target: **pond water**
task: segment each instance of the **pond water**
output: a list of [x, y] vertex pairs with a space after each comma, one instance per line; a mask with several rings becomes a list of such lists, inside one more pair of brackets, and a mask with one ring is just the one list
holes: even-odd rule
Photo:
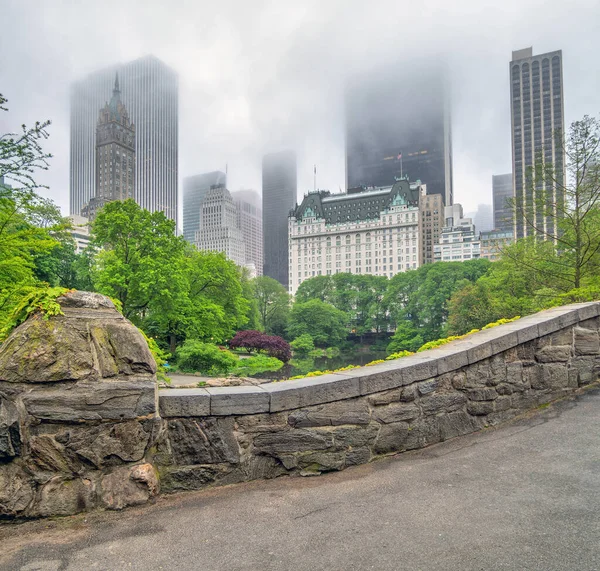
[[374, 360], [385, 359], [386, 355], [385, 351], [379, 351], [361, 352], [355, 351], [353, 352], [341, 353], [335, 356], [329, 357], [323, 356], [319, 357], [299, 356], [295, 356], [292, 360], [277, 371], [270, 371], [251, 375], [256, 378], [269, 379], [285, 379], [315, 371], [333, 370], [350, 365], [362, 366]]

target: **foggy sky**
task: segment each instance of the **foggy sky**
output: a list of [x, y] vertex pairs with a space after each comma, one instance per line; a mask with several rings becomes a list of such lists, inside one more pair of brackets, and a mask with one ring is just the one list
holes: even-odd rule
[[298, 152], [298, 196], [313, 188], [313, 164], [317, 165], [317, 187], [337, 191], [345, 185], [343, 110], [343, 85], [347, 76], [387, 64], [390, 72], [410, 80], [414, 58], [445, 58], [451, 81], [455, 200], [471, 211], [480, 203], [491, 203], [491, 175], [510, 172], [511, 162], [508, 64], [513, 50], [533, 46], [534, 54], [563, 49], [565, 125], [585, 114], [597, 115], [600, 111], [600, 74], [598, 70], [600, 4], [597, 0], [547, 1], [535, 0], [489, 0], [409, 2], [400, 0], [306, 0], [132, 1], [0, 0], [0, 91], [9, 101], [9, 113], [0, 113], [0, 133], [37, 120], [51, 119], [50, 138], [44, 147], [54, 155], [50, 170], [37, 178], [51, 188], [46, 192], [68, 214], [69, 170], [69, 91], [71, 82], [99, 68], [152, 53], [179, 72], [180, 84], [179, 150], [180, 200], [182, 177], [229, 167], [228, 188], [261, 188], [261, 154], [292, 147]]

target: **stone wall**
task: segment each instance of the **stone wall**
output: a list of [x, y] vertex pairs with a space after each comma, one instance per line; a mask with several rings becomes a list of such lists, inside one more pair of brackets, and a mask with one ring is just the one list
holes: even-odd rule
[[115, 310], [108, 297], [76, 291], [58, 300], [65, 314], [47, 319], [36, 315], [17, 328], [0, 347], [0, 519], [70, 514], [98, 507], [113, 509], [146, 502], [161, 490], [168, 492], [284, 475], [312, 475], [365, 463], [384, 455], [419, 448], [491, 426], [599, 380], [600, 374], [600, 303], [579, 304], [548, 310], [411, 357], [319, 377], [252, 386], [162, 390], [157, 392], [154, 361], [140, 332]]
[[568, 306], [547, 311], [470, 336], [463, 340], [413, 356], [374, 366], [318, 377], [258, 386], [160, 391], [160, 412], [165, 425], [154, 458], [164, 491], [199, 489], [211, 484], [225, 484], [286, 474], [313, 475], [368, 462], [383, 455], [420, 448], [497, 424], [598, 380], [600, 372], [599, 303]]
[[140, 332], [117, 311], [109, 298], [96, 294], [74, 292], [59, 299], [64, 315], [46, 319], [37, 315], [18, 327], [0, 347], [0, 517], [33, 517], [70, 514], [96, 507], [117, 508], [146, 501], [158, 492], [158, 480], [154, 468], [144, 460], [158, 433], [160, 420], [157, 415], [155, 363]]

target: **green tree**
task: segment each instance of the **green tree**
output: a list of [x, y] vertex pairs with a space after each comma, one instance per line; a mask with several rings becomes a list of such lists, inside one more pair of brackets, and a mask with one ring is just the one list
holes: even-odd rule
[[186, 270], [189, 302], [185, 311], [185, 321], [184, 330], [186, 336], [206, 341], [221, 343], [231, 338], [236, 331], [244, 327], [248, 321], [249, 301], [244, 297], [241, 269], [221, 252], [200, 251], [190, 248], [187, 253], [187, 266]]
[[291, 348], [296, 352], [300, 354], [308, 353], [314, 349], [314, 340], [309, 334], [305, 333], [294, 339], [290, 344]]
[[285, 287], [274, 279], [267, 276], [259, 276], [253, 280], [254, 298], [257, 303], [259, 318], [260, 329], [270, 335], [283, 335], [286, 329], [288, 321], [290, 309], [290, 297]]
[[[41, 170], [47, 170], [51, 155], [43, 151], [42, 143], [48, 136], [47, 128], [51, 122], [37, 123], [31, 129], [23, 125], [19, 133], [8, 133], [0, 135], [0, 337], [6, 334], [11, 315], [22, 299], [32, 294], [32, 289], [48, 287], [35, 276], [36, 258], [44, 255], [56, 248], [57, 242], [51, 235], [52, 228], [41, 227], [39, 216], [41, 207], [49, 202], [39, 196], [35, 191], [43, 187], [36, 182], [35, 174]], [[6, 99], [0, 94], [0, 111], [7, 111]]]
[[442, 262], [425, 265], [414, 271], [396, 274], [390, 281], [385, 297], [384, 304], [390, 313], [392, 324], [398, 325], [408, 320], [416, 333], [426, 342], [443, 337], [448, 317], [448, 303], [453, 293], [464, 285], [465, 281], [474, 282], [488, 271], [491, 262], [484, 259], [462, 262]]
[[419, 333], [418, 329], [409, 321], [403, 321], [398, 324], [390, 342], [387, 347], [388, 354], [395, 353], [401, 351], [409, 351], [416, 352], [424, 343], [423, 337]]
[[169, 338], [172, 350], [175, 344], [175, 337], [186, 301], [185, 244], [183, 238], [175, 236], [175, 225], [161, 212], [149, 213], [132, 200], [109, 202], [98, 214], [92, 226], [92, 245], [97, 248], [93, 262], [92, 278], [96, 290], [120, 301], [124, 315], [140, 326], [146, 320], [151, 319], [153, 327]]
[[294, 303], [291, 310], [288, 331], [290, 337], [295, 339], [304, 334], [309, 334], [313, 339], [316, 346], [323, 347], [339, 344], [346, 339], [348, 315], [331, 305], [316, 299], [303, 303]]
[[547, 241], [549, 245], [537, 247], [532, 243], [529, 248], [530, 256], [524, 256], [521, 249], [507, 248], [503, 253], [504, 258], [512, 260], [514, 265], [526, 268], [532, 278], [558, 293], [581, 288], [598, 282], [598, 268], [600, 264], [600, 121], [585, 115], [581, 120], [572, 123], [565, 141], [561, 132], [554, 133], [557, 146], [555, 156], [566, 158], [566, 172], [563, 176], [562, 161], [555, 164], [544, 161], [544, 155], [540, 152], [533, 167], [527, 170], [525, 179], [527, 192], [536, 198], [526, 203], [516, 200], [513, 205], [517, 218], [523, 220], [529, 234], [534, 236], [531, 242]]

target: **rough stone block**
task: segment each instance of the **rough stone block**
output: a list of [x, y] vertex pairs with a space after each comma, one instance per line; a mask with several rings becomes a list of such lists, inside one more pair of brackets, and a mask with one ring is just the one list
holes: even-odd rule
[[427, 355], [425, 353], [410, 356], [402, 359], [403, 366], [402, 371], [403, 385], [409, 385], [415, 382], [421, 381], [432, 378], [438, 375], [438, 368], [437, 368], [439, 360], [434, 356]]
[[318, 450], [325, 450], [333, 447], [333, 434], [326, 432], [301, 429], [296, 429], [283, 432], [269, 433], [260, 434], [254, 438], [254, 454], [268, 454], [277, 457], [298, 452], [302, 452]]
[[440, 412], [451, 412], [460, 409], [467, 402], [467, 398], [463, 393], [457, 392], [450, 393], [434, 394], [421, 398], [420, 402], [421, 408], [424, 414], [436, 414]]
[[594, 356], [577, 356], [571, 360], [569, 373], [575, 373], [575, 377], [579, 386], [583, 386], [596, 381], [600, 378], [600, 363]]
[[483, 416], [488, 414], [494, 411], [494, 401], [469, 401], [467, 404], [467, 412], [472, 415], [477, 416]]
[[[233, 468], [228, 464], [210, 464], [207, 465], [177, 466], [161, 472], [161, 489], [165, 492], [170, 492], [188, 490], [199, 490], [212, 483], [221, 479], [231, 472]], [[280, 471], [285, 473], [285, 470]]]
[[596, 302], [592, 302], [590, 303], [583, 304], [577, 309], [578, 313], [579, 321], [584, 321], [590, 319], [597, 318], [600, 314], [600, 303]]
[[20, 455], [22, 442], [18, 412], [16, 407], [10, 400], [0, 397], [0, 461], [5, 461]]
[[265, 390], [270, 396], [270, 411], [275, 412], [294, 409], [324, 403], [336, 401], [360, 396], [359, 378], [337, 374], [328, 374], [323, 376], [261, 385], [261, 389]]
[[239, 463], [239, 447], [234, 435], [234, 420], [230, 418], [214, 418], [208, 417], [195, 419], [173, 419], [167, 421], [167, 434], [171, 450], [172, 457], [175, 464], [184, 465], [221, 463], [225, 462], [233, 464]]
[[473, 364], [485, 359], [491, 357], [493, 353], [492, 349], [492, 345], [490, 341], [482, 341], [474, 340], [472, 345], [467, 351], [467, 355], [469, 364]]
[[463, 411], [458, 411], [450, 414], [437, 417], [440, 431], [440, 437], [442, 441], [474, 432], [483, 428], [483, 421], [479, 418], [474, 417]]
[[396, 388], [401, 387], [404, 383], [402, 371], [407, 357], [399, 359], [388, 361], [371, 366], [347, 371], [340, 372], [341, 375], [358, 379], [360, 394], [365, 395]]
[[494, 411], [497, 412], [504, 411], [512, 408], [512, 396], [501, 396], [494, 401]]
[[130, 419], [155, 414], [156, 410], [155, 383], [151, 381], [123, 381], [95, 382], [80, 382], [70, 389], [54, 388], [32, 392], [24, 395], [23, 402], [28, 413], [38, 419], [43, 420], [69, 422], [80, 422], [84, 420], [117, 420]]
[[535, 356], [537, 361], [542, 363], [561, 362], [567, 362], [571, 355], [571, 346], [569, 345], [556, 346], [552, 345], [547, 345], [538, 350]]
[[403, 393], [407, 389], [412, 388], [412, 384], [410, 387], [405, 387], [393, 389], [379, 393], [375, 393], [367, 397], [368, 403], [373, 406], [379, 406], [389, 404], [393, 402], [401, 402]]
[[205, 389], [210, 396], [210, 415], [219, 416], [239, 415], [261, 413], [269, 411], [270, 401], [269, 393], [265, 391], [260, 387], [252, 386], [240, 386], [236, 387], [212, 387]]
[[293, 427], [304, 427], [350, 425], [365, 425], [370, 423], [370, 410], [366, 402], [352, 399], [343, 401], [314, 406], [314, 407], [292, 411], [289, 415], [288, 420], [288, 424]]
[[301, 454], [298, 458], [298, 465], [301, 469], [316, 472], [323, 472], [339, 470], [343, 469], [345, 465], [345, 454], [342, 452], [325, 452], [320, 451]]
[[544, 387], [554, 390], [568, 387], [568, 370], [566, 365], [557, 363], [540, 364], [541, 370], [541, 376], [542, 378]]
[[405, 422], [382, 425], [376, 440], [373, 446], [373, 452], [376, 454], [384, 454], [406, 450], [406, 443], [409, 433], [409, 425]]
[[432, 350], [433, 355], [438, 359], [438, 374], [442, 374], [459, 369], [468, 365], [467, 347], [458, 343], [452, 343]]
[[57, 476], [45, 484], [40, 490], [38, 499], [30, 511], [30, 515], [38, 517], [63, 515], [70, 515], [91, 509], [95, 503], [95, 485], [94, 481], [88, 478], [65, 479], [63, 476]]
[[371, 450], [367, 447], [363, 447], [361, 448], [357, 448], [347, 451], [345, 461], [347, 466], [359, 465], [364, 464], [369, 462], [371, 458]]
[[332, 429], [329, 433], [333, 436], [334, 442], [335, 449], [346, 449], [371, 445], [377, 436], [379, 429], [379, 423], [373, 422], [366, 426], [343, 426]]
[[494, 400], [498, 398], [498, 394], [496, 390], [492, 388], [476, 388], [468, 390], [468, 398], [473, 401], [489, 401]]
[[420, 415], [420, 409], [413, 403], [403, 404], [405, 403], [392, 403], [388, 405], [375, 408], [373, 415], [376, 420], [381, 423], [386, 424], [402, 421], [412, 420], [416, 418]]
[[149, 464], [143, 464], [130, 467], [121, 467], [106, 475], [101, 479], [102, 501], [107, 509], [120, 510], [127, 506], [137, 505], [145, 503], [151, 498], [157, 495], [159, 491], [159, 483], [157, 475], [153, 466]]
[[576, 327], [573, 329], [574, 341], [574, 347], [575, 355], [595, 355], [600, 354], [600, 339], [597, 331], [580, 327]]
[[7, 464], [0, 464], [0, 516], [5, 516], [12, 517], [20, 515], [24, 512], [34, 499], [34, 493], [33, 482], [29, 473], [25, 471], [19, 461], [13, 461]]
[[415, 422], [410, 424], [405, 446], [407, 450], [411, 450], [420, 448], [439, 442], [441, 438], [439, 426], [439, 417], [428, 417], [420, 419]]
[[[93, 426], [72, 426], [57, 432], [54, 437], [67, 453], [75, 454], [77, 458], [98, 468], [117, 465], [127, 462], [137, 462], [143, 458], [150, 439], [150, 435], [137, 420], [127, 422], [101, 424]], [[52, 453], [46, 445], [43, 450], [48, 454]], [[39, 446], [51, 443], [38, 441]], [[56, 458], [56, 453], [51, 455]]]
[[439, 385], [438, 379], [430, 379], [417, 383], [416, 385], [419, 395], [423, 396], [431, 393], [436, 391]]
[[161, 417], [198, 417], [210, 415], [210, 405], [211, 401], [210, 394], [205, 390], [201, 388], [196, 388], [192, 389], [166, 389], [159, 391], [159, 412]]

